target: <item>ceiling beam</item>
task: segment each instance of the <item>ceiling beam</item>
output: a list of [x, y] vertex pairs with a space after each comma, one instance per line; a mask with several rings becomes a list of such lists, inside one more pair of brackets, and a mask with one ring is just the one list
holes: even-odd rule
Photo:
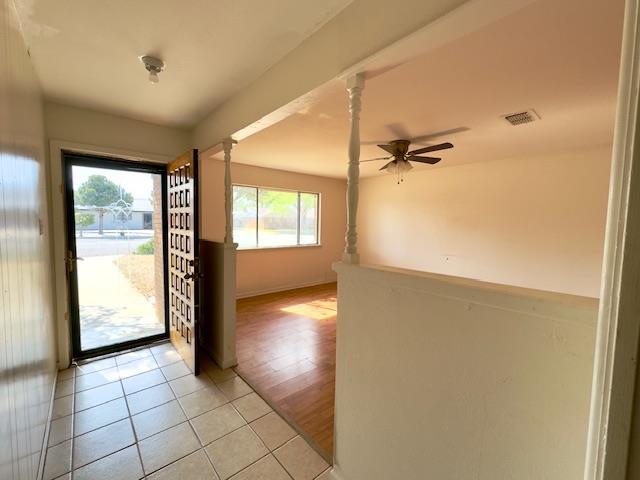
[[367, 72], [367, 78], [374, 76], [501, 18], [533, 2], [534, 0], [437, 0], [426, 2], [422, 0], [397, 0], [390, 8], [388, 0], [356, 0], [257, 80], [228, 100], [199, 123], [194, 130], [194, 144], [203, 151], [217, 144], [224, 138], [231, 136], [237, 140], [241, 140], [313, 104], [337, 78], [346, 78], [360, 72]]
[[466, 0], [397, 0], [391, 3], [386, 0], [354, 0], [351, 4], [253, 83], [229, 99], [197, 125], [194, 131], [194, 143], [197, 148], [204, 150], [230, 136], [240, 141], [237, 132], [340, 75], [350, 67], [463, 4]]

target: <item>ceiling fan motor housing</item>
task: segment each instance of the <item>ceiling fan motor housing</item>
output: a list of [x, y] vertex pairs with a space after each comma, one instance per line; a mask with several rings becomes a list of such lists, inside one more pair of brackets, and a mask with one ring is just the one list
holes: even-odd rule
[[404, 156], [407, 152], [411, 143], [409, 140], [400, 139], [398, 140], [394, 140], [389, 142], [390, 145], [394, 147], [395, 152], [394, 156], [399, 156], [404, 157]]

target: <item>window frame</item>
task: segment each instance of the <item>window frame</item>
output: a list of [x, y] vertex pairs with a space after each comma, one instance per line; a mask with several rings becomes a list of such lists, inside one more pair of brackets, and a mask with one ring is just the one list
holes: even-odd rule
[[[252, 250], [286, 249], [309, 248], [316, 248], [322, 246], [321, 237], [321, 210], [322, 196], [321, 192], [316, 192], [304, 190], [299, 190], [275, 187], [254, 185], [241, 183], [232, 183], [232, 193], [234, 187], [239, 187], [252, 188], [256, 189], [256, 209], [255, 216], [256, 220], [255, 237], [255, 245], [249, 246], [242, 246], [238, 245], [237, 249], [245, 251]], [[266, 246], [260, 246], [258, 242], [259, 234], [259, 210], [260, 212], [259, 194], [260, 190], [266, 190], [297, 193], [296, 245]], [[316, 221], [316, 243], [304, 244], [300, 244], [300, 229], [301, 225], [300, 208], [301, 194], [307, 194], [316, 195], [317, 199], [316, 212], [317, 210]], [[232, 232], [233, 230], [233, 216], [234, 208], [232, 195], [232, 204], [231, 208], [232, 216]]]

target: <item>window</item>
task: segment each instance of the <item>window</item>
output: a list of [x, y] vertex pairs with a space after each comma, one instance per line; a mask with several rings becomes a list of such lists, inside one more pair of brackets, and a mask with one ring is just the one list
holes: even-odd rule
[[143, 212], [143, 229], [153, 229], [153, 221], [152, 214], [150, 213], [145, 212], [144, 214]]
[[234, 185], [233, 190], [233, 229], [234, 241], [238, 243], [240, 248], [255, 248], [317, 245], [319, 241], [319, 194]]

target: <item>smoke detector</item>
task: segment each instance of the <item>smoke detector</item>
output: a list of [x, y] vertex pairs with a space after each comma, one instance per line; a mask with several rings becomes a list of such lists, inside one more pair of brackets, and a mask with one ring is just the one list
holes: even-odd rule
[[534, 109], [529, 110], [505, 115], [502, 117], [507, 121], [513, 126], [516, 126], [524, 124], [533, 122], [541, 118]]
[[139, 56], [140, 60], [144, 65], [146, 69], [149, 73], [149, 81], [154, 84], [159, 83], [159, 78], [158, 74], [165, 68], [165, 64], [162, 60], [152, 56], [146, 55], [140, 57]]

